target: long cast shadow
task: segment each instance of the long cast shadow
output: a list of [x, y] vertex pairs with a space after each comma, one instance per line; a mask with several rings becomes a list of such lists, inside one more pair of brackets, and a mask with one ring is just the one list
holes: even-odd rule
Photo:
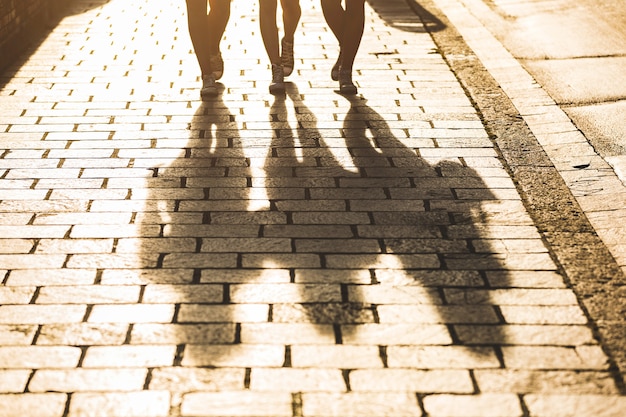
[[445, 24], [438, 19], [435, 15], [425, 8], [416, 0], [366, 0], [369, 4], [384, 21], [390, 26], [404, 31], [418, 33], [436, 32], [445, 29]]
[[[197, 198], [180, 201], [174, 211], [196, 215], [196, 224], [164, 224], [164, 237], [194, 239], [196, 249], [163, 253], [160, 267], [194, 269], [191, 287], [180, 287], [176, 319], [178, 330], [175, 342], [181, 347], [182, 365], [196, 367], [234, 366], [253, 369], [255, 365], [291, 367], [292, 347], [303, 343], [366, 344], [379, 347], [381, 362], [402, 345], [416, 346], [416, 361], [429, 368], [427, 361], [419, 358], [421, 347], [455, 347], [463, 350], [463, 359], [481, 367], [501, 367], [494, 345], [506, 342], [498, 326], [491, 326], [489, 342], [474, 343], [471, 325], [493, 325], [500, 322], [495, 308], [486, 299], [479, 303], [464, 294], [487, 286], [485, 270], [506, 271], [497, 259], [476, 251], [471, 242], [482, 237], [474, 222], [481, 222], [481, 201], [494, 199], [474, 169], [449, 161], [431, 165], [394, 136], [386, 121], [360, 98], [351, 98], [339, 135], [319, 131], [316, 118], [294, 84], [289, 84], [287, 98], [276, 97], [269, 110], [272, 137], [244, 141], [236, 127], [234, 116], [220, 99], [201, 104], [191, 122], [192, 138], [185, 157], [161, 172], [178, 178], [183, 188], [200, 190]], [[267, 345], [280, 345], [279, 354], [256, 362], [249, 357], [266, 352]], [[460, 197], [464, 188], [482, 190], [477, 197]], [[159, 370], [152, 375], [155, 388], [162, 375]]]

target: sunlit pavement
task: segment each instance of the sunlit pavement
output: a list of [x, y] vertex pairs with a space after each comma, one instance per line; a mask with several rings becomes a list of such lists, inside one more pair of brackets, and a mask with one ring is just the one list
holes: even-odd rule
[[184, 1], [84, 0], [20, 67], [7, 69], [0, 98], [0, 277], [0, 416], [338, 416], [521, 417], [622, 416], [626, 407], [615, 373], [574, 294], [557, 268], [468, 96], [407, 5], [397, 11], [403, 24], [390, 25], [367, 4], [366, 30], [354, 73], [360, 94], [354, 98], [338, 95], [329, 73], [339, 51], [315, 0], [301, 0], [303, 15], [296, 39], [296, 68], [284, 98], [267, 93], [271, 74], [258, 29], [256, 2], [235, 0], [222, 48], [226, 64], [220, 96], [204, 103], [199, 100], [199, 72], [188, 36]]

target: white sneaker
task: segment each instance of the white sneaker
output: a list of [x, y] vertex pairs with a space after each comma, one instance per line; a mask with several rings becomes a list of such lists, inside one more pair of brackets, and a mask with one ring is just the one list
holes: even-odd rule
[[294, 43], [283, 38], [281, 42], [281, 56], [282, 64], [284, 72], [284, 76], [289, 76], [293, 72], [294, 66]]
[[269, 86], [269, 92], [274, 95], [281, 94], [285, 92], [284, 78], [284, 74], [283, 67], [280, 65], [272, 64], [272, 81]]
[[202, 75], [202, 87], [200, 93], [202, 99], [209, 97], [214, 97], [218, 94], [216, 83], [213, 74]]

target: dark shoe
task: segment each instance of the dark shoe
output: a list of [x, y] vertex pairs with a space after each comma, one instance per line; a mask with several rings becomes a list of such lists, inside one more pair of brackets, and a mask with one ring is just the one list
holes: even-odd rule
[[352, 80], [352, 74], [350, 70], [340, 70], [338, 75], [339, 87], [340, 85], [339, 91], [341, 94], [352, 95], [356, 95], [358, 91], [355, 85]]
[[215, 80], [213, 74], [202, 75], [202, 87], [200, 93], [202, 100], [209, 97], [213, 97], [217, 96], [218, 92]]
[[281, 59], [283, 68], [284, 76], [289, 76], [293, 71], [295, 62], [294, 61], [294, 43], [283, 38], [281, 42]]
[[274, 95], [280, 94], [284, 94], [285, 92], [284, 77], [284, 73], [282, 65], [272, 64], [272, 81], [269, 86], [269, 92]]

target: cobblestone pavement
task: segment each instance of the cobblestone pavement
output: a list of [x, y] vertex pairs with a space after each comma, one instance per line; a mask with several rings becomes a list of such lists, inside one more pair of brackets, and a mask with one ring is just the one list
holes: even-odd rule
[[303, 16], [296, 38], [296, 67], [285, 98], [268, 95], [270, 70], [258, 30], [256, 2], [235, 0], [222, 47], [227, 67], [218, 99], [199, 101], [199, 72], [187, 33], [184, 1], [83, 0], [23, 64], [5, 71], [0, 99], [0, 416], [246, 416], [351, 416], [506, 417], [623, 416], [626, 400], [572, 290], [566, 285], [489, 138], [474, 107], [428, 35], [406, 5], [396, 11], [400, 18], [391, 26], [367, 4], [366, 29], [355, 76], [361, 95], [352, 99], [336, 94], [329, 73], [338, 49], [315, 0], [302, 0]]

